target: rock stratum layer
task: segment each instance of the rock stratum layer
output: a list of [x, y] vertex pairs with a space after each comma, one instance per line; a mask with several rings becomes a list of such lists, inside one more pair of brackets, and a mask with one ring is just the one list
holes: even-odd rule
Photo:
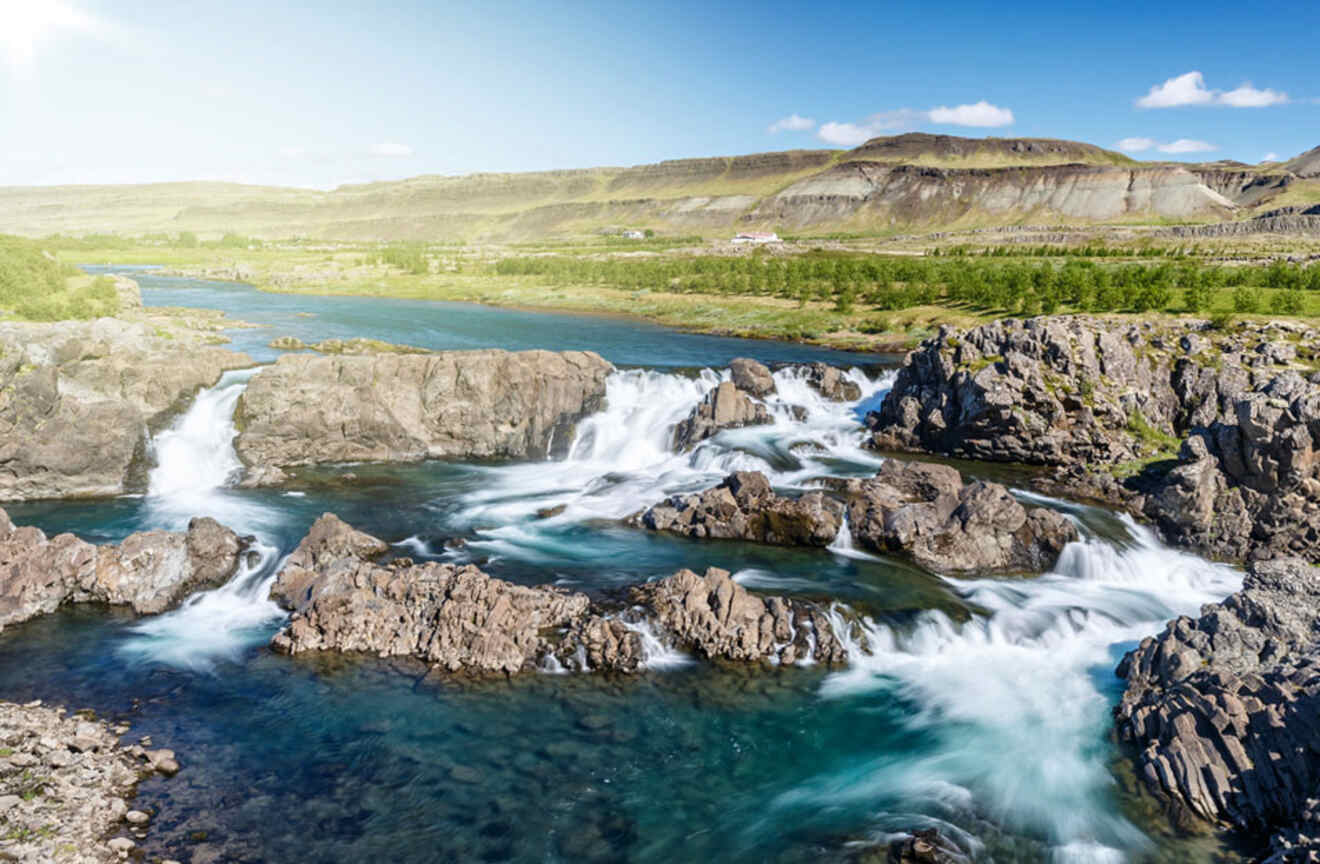
[[96, 546], [67, 533], [50, 538], [33, 526], [15, 527], [5, 512], [0, 509], [0, 628], [52, 612], [65, 603], [99, 603], [128, 606], [139, 614], [156, 614], [174, 607], [193, 591], [222, 584], [236, 572], [248, 542], [210, 518], [194, 518], [185, 532], [149, 531], [132, 534], [117, 545]]
[[688, 570], [628, 591], [629, 606], [607, 610], [583, 594], [551, 586], [527, 587], [492, 578], [473, 566], [414, 562], [409, 559], [379, 560], [389, 546], [352, 528], [330, 513], [319, 518], [280, 572], [270, 592], [273, 599], [292, 612], [289, 623], [271, 642], [282, 653], [333, 650], [415, 658], [443, 671], [482, 674], [514, 674], [550, 664], [602, 671], [635, 672], [647, 663], [646, 634], [668, 645], [709, 658], [733, 661], [842, 662], [845, 654], [824, 613], [813, 605], [777, 597], [762, 598], [749, 593], [724, 571], [711, 569], [702, 577]]
[[640, 224], [680, 234], [698, 230], [732, 231], [749, 226], [852, 230], [1074, 222], [1234, 219], [1255, 213], [1291, 187], [1316, 177], [1314, 152], [1274, 165], [1144, 163], [1085, 143], [1044, 139], [975, 139], [914, 133], [873, 139], [850, 151], [803, 150], [666, 161], [657, 164], [527, 173], [416, 177], [398, 181], [351, 185], [328, 191], [207, 183], [0, 189], [0, 230], [35, 235], [115, 230], [125, 234], [234, 231], [267, 238], [310, 237], [334, 240], [520, 239]]
[[[1059, 469], [1049, 486], [1057, 490], [1106, 499], [1155, 522], [1167, 539], [1210, 555], [1240, 560], [1249, 556], [1299, 555], [1320, 561], [1320, 462], [1314, 453], [1320, 438], [1320, 375], [1309, 366], [1320, 353], [1320, 333], [1298, 324], [1272, 323], [1216, 332], [1204, 322], [1123, 323], [1084, 317], [1046, 317], [1020, 321], [1001, 321], [960, 333], [944, 330], [910, 354], [879, 411], [868, 418], [876, 448], [926, 451], [967, 458], [1051, 466]], [[1115, 466], [1126, 468], [1117, 480]]]
[[355, 356], [284, 355], [252, 377], [236, 411], [235, 450], [246, 465], [258, 472], [272, 468], [347, 461], [413, 461], [429, 458], [544, 458], [569, 444], [575, 421], [603, 406], [606, 378], [614, 367], [592, 352], [570, 352], [482, 350], [418, 354], [379, 354]]
[[1116, 715], [1120, 737], [1136, 746], [1141, 777], [1153, 791], [1186, 812], [1213, 823], [1228, 824], [1251, 833], [1273, 832], [1274, 861], [1310, 861], [1320, 854], [1320, 684], [1320, 569], [1301, 560], [1285, 558], [1252, 563], [1241, 591], [1216, 604], [1206, 606], [1198, 619], [1181, 617], [1124, 657], [1117, 673], [1128, 682]]
[[0, 500], [114, 495], [124, 492], [144, 465], [148, 433], [182, 408], [199, 389], [213, 385], [224, 371], [252, 365], [248, 357], [207, 344], [216, 337], [183, 329], [166, 329], [153, 322], [104, 318], [92, 321], [69, 321], [54, 323], [0, 323]]

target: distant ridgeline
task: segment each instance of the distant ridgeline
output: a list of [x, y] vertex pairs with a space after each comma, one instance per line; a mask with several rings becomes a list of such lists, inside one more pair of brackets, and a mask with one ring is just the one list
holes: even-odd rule
[[0, 235], [0, 320], [7, 318], [43, 321], [91, 318], [114, 314], [119, 307], [114, 280], [107, 277], [93, 279], [82, 275], [76, 268], [59, 262], [36, 243], [19, 237]]
[[1199, 164], [1142, 162], [1089, 144], [1047, 139], [974, 139], [917, 133], [874, 139], [853, 150], [798, 150], [729, 157], [677, 160], [650, 165], [510, 174], [483, 173], [456, 177], [424, 176], [398, 181], [345, 186], [330, 191], [217, 183], [172, 183], [131, 186], [0, 187], [0, 230], [35, 236], [108, 232], [124, 235], [194, 232], [212, 239], [226, 233], [266, 239], [303, 238], [358, 241], [525, 240], [611, 231], [625, 237], [644, 236], [648, 229], [667, 236], [700, 234], [709, 237], [756, 229], [796, 233], [926, 231], [1028, 224], [1214, 223], [1250, 219], [1279, 208], [1320, 205], [1320, 147], [1288, 162], [1251, 166], [1231, 161]]

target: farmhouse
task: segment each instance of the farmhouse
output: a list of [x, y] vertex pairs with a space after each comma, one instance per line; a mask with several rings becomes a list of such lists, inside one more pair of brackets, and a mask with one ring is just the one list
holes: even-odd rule
[[735, 235], [731, 242], [737, 244], [756, 244], [777, 243], [781, 241], [778, 235], [773, 232], [742, 232]]

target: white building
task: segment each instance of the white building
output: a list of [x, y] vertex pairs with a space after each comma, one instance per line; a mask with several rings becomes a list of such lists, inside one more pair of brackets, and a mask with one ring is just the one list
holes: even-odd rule
[[734, 236], [732, 242], [736, 244], [758, 244], [777, 243], [781, 241], [777, 233], [771, 232], [741, 232]]
[[645, 233], [640, 230], [628, 230], [623, 232], [622, 236], [627, 239], [639, 240], [645, 238]]

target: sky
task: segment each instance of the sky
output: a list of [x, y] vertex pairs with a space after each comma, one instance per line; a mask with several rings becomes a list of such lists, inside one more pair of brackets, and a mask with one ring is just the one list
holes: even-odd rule
[[1287, 159], [1320, 144], [1320, 3], [1112, 2], [1079, 9], [1053, 2], [671, 2], [485, 0], [481, 2], [229, 2], [200, 4], [138, 0], [0, 0], [0, 186], [217, 180], [323, 188], [417, 175], [641, 164], [669, 159], [821, 147], [850, 148], [875, 135], [922, 131], [972, 136], [1068, 138], [1122, 150], [1139, 159]]

